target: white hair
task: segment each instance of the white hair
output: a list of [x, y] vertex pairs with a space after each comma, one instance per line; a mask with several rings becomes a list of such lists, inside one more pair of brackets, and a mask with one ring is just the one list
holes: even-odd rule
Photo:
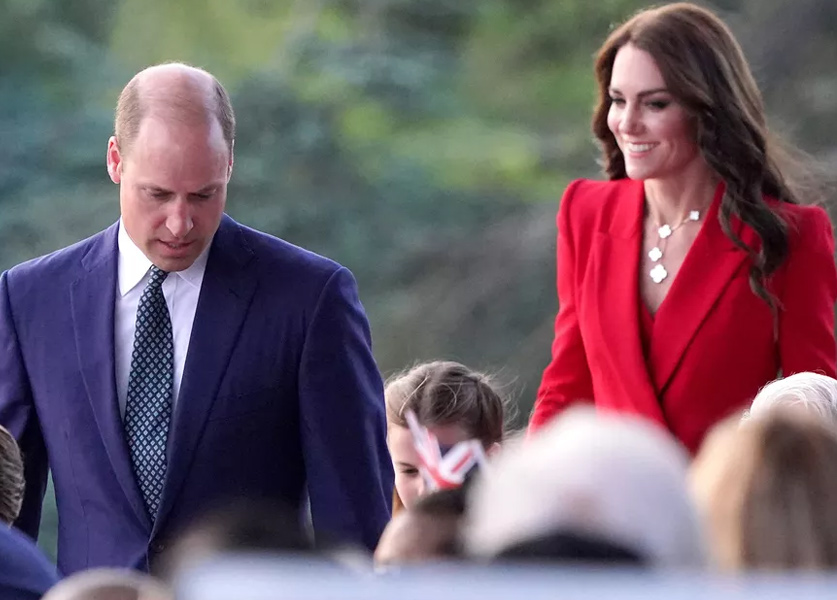
[[43, 596], [43, 600], [125, 600], [129, 599], [148, 600], [173, 600], [173, 595], [162, 583], [148, 575], [126, 569], [108, 568], [96, 568], [73, 574], [58, 583]]
[[832, 424], [837, 424], [837, 381], [833, 378], [814, 372], [801, 372], [773, 381], [762, 388], [754, 399], [746, 416], [752, 417], [762, 416], [774, 407], [779, 405], [801, 408], [826, 419]]
[[553, 532], [562, 531], [591, 536], [636, 551], [653, 567], [697, 567], [705, 565], [705, 549], [701, 526], [687, 487], [688, 455], [681, 446], [657, 426], [635, 417], [597, 414], [590, 409], [571, 409], [522, 445], [501, 454], [491, 472], [477, 483], [469, 499], [465, 541], [467, 550], [476, 556], [492, 557], [513, 544]]

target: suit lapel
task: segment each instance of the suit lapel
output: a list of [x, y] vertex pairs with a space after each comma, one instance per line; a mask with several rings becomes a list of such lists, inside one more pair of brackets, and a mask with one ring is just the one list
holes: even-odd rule
[[[717, 190], [703, 226], [690, 249], [655, 318], [654, 333], [649, 354], [655, 386], [662, 393], [670, 382], [678, 367], [686, 350], [702, 324], [746, 259], [748, 254], [735, 246], [722, 230], [718, 217], [721, 201], [725, 188], [722, 183]], [[743, 227], [739, 220], [733, 219], [732, 229], [746, 244], [752, 247], [757, 243], [757, 238], [751, 229]]]
[[92, 247], [82, 260], [84, 274], [71, 285], [71, 307], [77, 352], [81, 373], [103, 443], [117, 479], [136, 516], [148, 530], [151, 525], [133, 472], [117, 400], [114, 359], [114, 316], [117, 273], [117, 239], [118, 223], [108, 229], [94, 241]]
[[620, 410], [640, 413], [665, 425], [665, 419], [649, 374], [642, 348], [640, 335], [638, 274], [642, 237], [642, 222], [644, 210], [644, 189], [641, 181], [625, 180], [618, 189], [616, 198], [611, 199], [611, 220], [603, 224], [598, 234], [597, 253], [593, 267], [595, 274], [591, 295], [596, 301], [592, 314], [600, 323], [603, 352], [609, 357], [613, 372], [605, 376], [620, 380], [630, 399], [627, 405], [614, 407]]
[[237, 223], [225, 215], [212, 243], [202, 284], [181, 385], [168, 442], [169, 456], [166, 482], [155, 526], [155, 531], [171, 508], [181, 488], [212, 405], [217, 394], [256, 287], [256, 279], [251, 274], [254, 255], [247, 245]]

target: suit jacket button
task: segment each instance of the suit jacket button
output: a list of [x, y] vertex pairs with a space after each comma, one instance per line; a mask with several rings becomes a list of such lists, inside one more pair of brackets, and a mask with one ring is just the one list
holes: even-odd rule
[[151, 546], [152, 551], [155, 553], [161, 553], [165, 551], [167, 547], [165, 543], [161, 542], [154, 542]]

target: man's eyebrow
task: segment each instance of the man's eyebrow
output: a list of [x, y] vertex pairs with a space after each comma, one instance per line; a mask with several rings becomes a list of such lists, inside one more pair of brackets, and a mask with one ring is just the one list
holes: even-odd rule
[[152, 184], [147, 185], [143, 185], [142, 187], [151, 192], [156, 193], [160, 193], [171, 194], [171, 191]]
[[219, 182], [215, 182], [206, 185], [197, 191], [192, 193], [199, 194], [207, 194], [216, 191], [222, 184]]
[[[154, 193], [167, 194], [172, 194], [172, 191], [153, 184], [146, 184], [141, 186], [142, 188]], [[221, 183], [213, 183], [205, 186], [201, 188], [197, 191], [191, 193], [199, 194], [203, 194], [211, 192], [216, 190], [220, 187]]]

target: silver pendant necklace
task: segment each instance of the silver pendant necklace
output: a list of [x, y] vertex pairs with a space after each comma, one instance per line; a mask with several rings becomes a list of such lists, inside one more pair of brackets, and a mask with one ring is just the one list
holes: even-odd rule
[[696, 210], [692, 210], [686, 218], [679, 223], [673, 226], [666, 224], [657, 224], [657, 240], [656, 245], [647, 253], [650, 260], [655, 263], [654, 267], [650, 270], [649, 275], [651, 279], [654, 283], [659, 284], [668, 277], [668, 272], [662, 262], [667, 243], [670, 236], [684, 225], [690, 222], [696, 222], [700, 220], [700, 211]]

